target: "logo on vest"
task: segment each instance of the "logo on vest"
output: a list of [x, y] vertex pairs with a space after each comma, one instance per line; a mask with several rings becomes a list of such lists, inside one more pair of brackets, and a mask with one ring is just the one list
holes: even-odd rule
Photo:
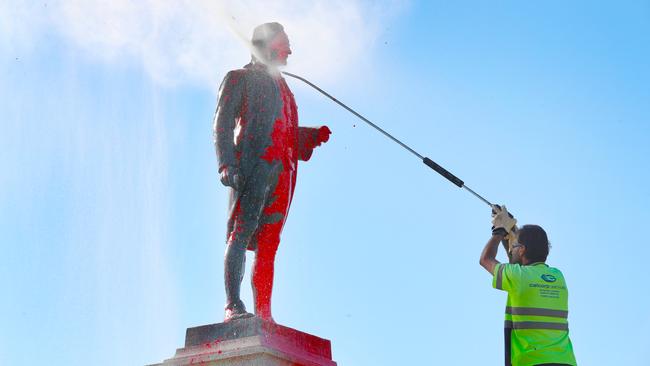
[[542, 275], [541, 276], [542, 280], [543, 280], [550, 283], [555, 282], [557, 280], [556, 277], [550, 274], [544, 274]]

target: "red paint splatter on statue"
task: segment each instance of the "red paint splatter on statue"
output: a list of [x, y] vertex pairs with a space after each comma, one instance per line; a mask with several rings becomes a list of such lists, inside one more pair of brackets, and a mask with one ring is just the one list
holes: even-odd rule
[[[282, 104], [279, 114], [274, 122], [269, 138], [268, 145], [260, 158], [273, 165], [281, 165], [277, 177], [277, 181], [272, 184], [275, 188], [269, 195], [262, 210], [263, 218], [258, 222], [267, 222], [258, 226], [247, 249], [255, 249], [256, 253], [252, 276], [256, 315], [266, 320], [273, 321], [271, 314], [271, 300], [274, 272], [274, 262], [282, 231], [291, 203], [296, 183], [298, 159], [307, 160], [311, 157], [312, 151], [315, 147], [328, 140], [330, 132], [327, 127], [315, 128], [299, 127], [297, 108], [294, 97], [284, 79], [280, 77], [276, 80], [280, 93]], [[253, 139], [254, 133], [243, 133], [245, 122], [240, 119], [236, 124], [234, 139], [237, 145], [242, 138]], [[245, 221], [242, 217], [247, 207], [242, 207], [239, 200], [232, 209], [230, 222], [237, 223]], [[229, 243], [235, 241], [242, 231], [234, 223], [235, 227], [229, 228], [230, 235], [228, 239]], [[248, 110], [248, 100], [243, 100], [242, 112]], [[264, 110], [257, 110], [256, 113], [264, 113]], [[264, 220], [272, 216], [273, 220]], [[237, 155], [237, 160], [243, 157]], [[251, 103], [256, 105], [265, 103]], [[258, 247], [253, 248], [256, 242]]]
[[[296, 183], [298, 143], [298, 131], [297, 110], [294, 98], [284, 79], [277, 79], [283, 102], [282, 114], [275, 122], [271, 136], [272, 143], [267, 149], [262, 158], [270, 162], [278, 160], [282, 162], [283, 168], [278, 177], [276, 188], [272, 195], [275, 199], [263, 211], [264, 215], [282, 214], [283, 218], [287, 216]], [[259, 317], [272, 321], [271, 312], [271, 301], [274, 272], [274, 262], [284, 223], [284, 219], [274, 223], [261, 225], [257, 232], [255, 239], [258, 245], [252, 276], [253, 286], [255, 293], [255, 307]]]
[[294, 97], [284, 79], [281, 78], [277, 81], [283, 103], [281, 114], [274, 124], [271, 136], [272, 143], [265, 152], [262, 158], [270, 162], [276, 160], [282, 161], [284, 166], [284, 170], [295, 170], [297, 161], [298, 141], [298, 126], [297, 109]]

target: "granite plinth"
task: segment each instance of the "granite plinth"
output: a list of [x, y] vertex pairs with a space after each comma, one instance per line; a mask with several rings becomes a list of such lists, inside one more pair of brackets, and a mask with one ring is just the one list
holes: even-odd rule
[[331, 341], [287, 327], [254, 317], [227, 322], [201, 326], [187, 329], [184, 348], [178, 349], [174, 357], [152, 366], [183, 366], [187, 365], [224, 366], [337, 366], [331, 357]]

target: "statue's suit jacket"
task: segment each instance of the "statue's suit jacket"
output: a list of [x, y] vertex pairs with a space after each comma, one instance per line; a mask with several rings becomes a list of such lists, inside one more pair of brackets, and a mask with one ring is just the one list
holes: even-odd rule
[[[230, 214], [228, 224], [228, 240], [234, 240], [232, 234], [236, 231], [241, 243], [251, 249], [257, 247], [253, 235], [261, 224], [278, 222], [286, 220], [285, 215], [277, 213], [270, 215], [263, 214], [263, 208], [275, 199], [274, 195], [289, 194], [288, 201], [289, 205], [294, 189], [298, 159], [306, 161], [310, 158], [314, 147], [319, 144], [319, 128], [298, 127], [297, 107], [293, 96], [280, 75], [272, 76], [263, 64], [249, 64], [242, 69], [229, 71], [221, 84], [214, 124], [214, 137], [220, 172], [225, 167], [237, 168], [243, 181], [241, 191], [231, 190]], [[286, 141], [290, 142], [272, 148], [276, 121], [282, 118], [287, 118]], [[278, 186], [280, 174], [292, 172], [291, 187]], [[285, 90], [284, 101], [280, 86]]]
[[[226, 166], [233, 166], [238, 168], [243, 177], [249, 176], [259, 163], [268, 148], [272, 143], [271, 135], [275, 121], [281, 117], [283, 103], [278, 83], [262, 64], [249, 64], [242, 69], [229, 71], [221, 84], [215, 120], [214, 138], [219, 166], [219, 170]], [[296, 144], [293, 148], [297, 151], [296, 158], [306, 161], [310, 158], [314, 147], [318, 145], [318, 128], [304, 127], [298, 127], [297, 107], [292, 94], [290, 99], [293, 121], [287, 121], [294, 129]]]

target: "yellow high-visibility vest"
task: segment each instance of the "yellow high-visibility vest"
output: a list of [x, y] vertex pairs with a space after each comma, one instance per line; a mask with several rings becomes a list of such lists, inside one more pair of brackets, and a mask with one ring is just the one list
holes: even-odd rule
[[513, 366], [529, 366], [548, 363], [555, 363], [571, 365], [577, 365], [569, 335], [568, 320], [568, 292], [565, 280], [560, 270], [550, 267], [543, 262], [523, 266], [518, 264], [505, 264], [501, 263], [495, 266], [493, 277], [493, 287], [508, 292], [505, 319], [506, 339], [510, 337], [510, 361]]

